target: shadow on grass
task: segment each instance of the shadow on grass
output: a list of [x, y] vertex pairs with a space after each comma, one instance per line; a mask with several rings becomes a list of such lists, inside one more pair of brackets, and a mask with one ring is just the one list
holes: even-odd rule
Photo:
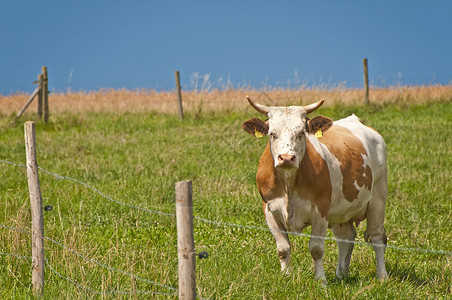
[[[388, 280], [394, 280], [404, 282], [408, 282], [417, 287], [422, 287], [428, 284], [428, 280], [420, 277], [416, 274], [415, 268], [411, 266], [399, 265], [398, 264], [392, 265], [386, 264], [387, 268], [388, 276]], [[373, 280], [377, 281], [376, 275], [369, 278], [357, 275], [355, 276], [349, 276], [343, 279], [342, 280], [336, 277], [328, 278], [329, 285], [333, 286], [348, 285], [360, 285], [363, 280]]]
[[387, 269], [389, 277], [390, 278], [398, 279], [401, 281], [407, 281], [411, 283], [416, 286], [421, 287], [427, 284], [429, 280], [420, 278], [416, 273], [415, 268], [412, 266], [407, 266], [395, 264], [396, 265], [391, 265], [387, 264]]
[[339, 279], [339, 278], [335, 276], [328, 278], [328, 285], [332, 286], [351, 285], [351, 286], [358, 285], [362, 282], [364, 278], [358, 275], [354, 276], [348, 276], [342, 279]]

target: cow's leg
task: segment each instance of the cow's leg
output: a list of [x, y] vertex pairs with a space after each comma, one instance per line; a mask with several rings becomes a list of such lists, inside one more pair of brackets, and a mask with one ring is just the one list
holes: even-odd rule
[[310, 240], [309, 245], [309, 249], [312, 257], [314, 261], [315, 271], [315, 278], [321, 281], [326, 284], [327, 283], [326, 278], [323, 267], [323, 258], [324, 252], [325, 238], [328, 226], [328, 221], [324, 218], [318, 212], [313, 215], [312, 222], [311, 227], [312, 227]]
[[354, 243], [356, 232], [353, 222], [348, 222], [350, 223], [338, 224], [332, 227], [332, 230], [335, 236], [338, 240], [337, 242], [339, 255], [338, 256], [338, 262], [336, 272], [336, 276], [340, 279], [348, 275], [349, 268], [352, 252], [354, 247]]
[[386, 178], [384, 177], [373, 185], [372, 198], [369, 204], [366, 214], [367, 222], [367, 226], [365, 234], [365, 240], [368, 241], [369, 239], [375, 251], [377, 267], [377, 278], [381, 279], [385, 279], [387, 275], [385, 264], [384, 254], [387, 242], [387, 238], [384, 227], [385, 211], [387, 192]]
[[265, 212], [265, 216], [267, 224], [273, 235], [275, 239], [277, 247], [277, 251], [279, 258], [281, 267], [281, 271], [288, 273], [290, 270], [290, 254], [291, 250], [290, 243], [288, 235], [284, 226], [277, 221], [267, 205]]

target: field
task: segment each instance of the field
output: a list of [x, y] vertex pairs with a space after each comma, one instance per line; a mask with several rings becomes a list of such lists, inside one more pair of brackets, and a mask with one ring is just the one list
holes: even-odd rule
[[[46, 239], [45, 299], [148, 299], [174, 299], [177, 286], [177, 246], [174, 189], [175, 182], [188, 179], [193, 180], [195, 246], [197, 252], [208, 251], [209, 258], [197, 261], [197, 294], [204, 299], [444, 299], [452, 297], [452, 184], [452, 87], [388, 88], [371, 94], [371, 105], [366, 107], [359, 104], [363, 92], [354, 90], [262, 91], [220, 91], [184, 93], [187, 114], [182, 122], [178, 117], [173, 93], [149, 91], [104, 91], [89, 93], [50, 94], [50, 123], [37, 123], [37, 156], [40, 167], [53, 174], [40, 171], [40, 180], [44, 205], [53, 205], [53, 211], [44, 212], [45, 236], [57, 242]], [[273, 236], [267, 231], [255, 178], [257, 163], [266, 143], [266, 139], [255, 139], [241, 130], [241, 122], [252, 117], [260, 117], [244, 100], [245, 93], [265, 104], [306, 104], [325, 97], [327, 104], [314, 113], [338, 119], [354, 113], [382, 134], [388, 145], [389, 191], [385, 225], [390, 246], [385, 254], [389, 279], [383, 282], [375, 279], [375, 260], [372, 248], [362, 243], [355, 245], [348, 278], [341, 282], [334, 277], [337, 259], [337, 247], [334, 241], [326, 240], [324, 266], [329, 283], [326, 288], [313, 279], [313, 262], [308, 250], [308, 237], [291, 236], [293, 273], [287, 275], [281, 274]], [[29, 231], [31, 226], [26, 172], [24, 147], [23, 121], [36, 119], [34, 106], [17, 122], [12, 117], [26, 101], [26, 94], [0, 97], [0, 299], [31, 299], [31, 241]], [[364, 242], [365, 222], [357, 228], [357, 241]], [[54, 174], [66, 177], [57, 179]]]

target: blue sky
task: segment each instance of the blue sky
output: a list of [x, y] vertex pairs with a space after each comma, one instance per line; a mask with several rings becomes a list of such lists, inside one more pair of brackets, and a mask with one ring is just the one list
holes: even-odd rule
[[0, 35], [1, 39], [0, 74], [0, 95], [21, 91], [29, 92], [35, 88], [32, 84], [43, 65], [48, 66], [50, 90], [95, 90], [103, 88], [129, 88], [174, 89], [174, 70], [180, 70], [182, 84], [185, 89], [199, 88], [206, 74], [210, 75], [208, 82], [214, 86], [225, 86], [228, 80], [235, 86], [291, 86], [323, 84], [333, 86], [344, 82], [349, 87], [361, 87], [363, 83], [362, 58], [368, 57], [371, 84], [382, 86], [401, 84], [450, 84], [452, 80], [452, 1], [363, 1], [325, 1], [212, 1], [25, 1], [3, 1], [0, 5]]

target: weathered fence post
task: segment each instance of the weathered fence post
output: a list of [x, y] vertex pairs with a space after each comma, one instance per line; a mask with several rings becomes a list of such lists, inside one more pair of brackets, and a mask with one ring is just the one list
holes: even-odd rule
[[175, 183], [176, 195], [176, 215], [177, 225], [178, 247], [178, 264], [179, 286], [179, 299], [196, 299], [195, 259], [194, 246], [193, 219], [192, 185], [192, 181], [183, 181]]
[[32, 229], [32, 281], [33, 291], [35, 295], [43, 295], [44, 291], [44, 247], [43, 236], [44, 238], [43, 222], [42, 201], [40, 187], [39, 183], [38, 168], [36, 156], [36, 146], [35, 123], [31, 121], [27, 121], [24, 126], [26, 151], [26, 155], [27, 173], [31, 207]]
[[22, 115], [31, 103], [36, 95], [39, 94], [40, 90], [40, 89], [39, 85], [34, 91], [27, 102], [23, 107], [18, 113], [16, 117], [16, 120]]
[[179, 71], [175, 71], [176, 86], [177, 90], [178, 99], [179, 115], [181, 120], [183, 120], [183, 114], [182, 97], [181, 90], [180, 77], [180, 73]]
[[38, 118], [41, 119], [42, 117], [43, 100], [44, 96], [43, 85], [43, 74], [38, 74], [38, 78], [37, 83], [39, 88], [38, 99]]
[[49, 108], [48, 97], [49, 93], [48, 84], [48, 80], [47, 67], [42, 65], [42, 74], [38, 74], [38, 80], [32, 83], [34, 84], [37, 83], [38, 85], [27, 102], [19, 112], [16, 117], [16, 120], [22, 115], [31, 103], [36, 95], [38, 97], [38, 109], [37, 113], [39, 119], [43, 119], [45, 123], [48, 122], [49, 112]]
[[368, 69], [368, 63], [367, 58], [364, 58], [363, 61], [364, 80], [365, 100], [365, 104], [368, 105], [369, 105], [369, 86]]
[[44, 114], [43, 118], [46, 123], [48, 122], [49, 113], [48, 92], [48, 77], [47, 68], [46, 66], [42, 66], [42, 76], [43, 74], [42, 81], [43, 79], [42, 87], [43, 107], [42, 109]]

